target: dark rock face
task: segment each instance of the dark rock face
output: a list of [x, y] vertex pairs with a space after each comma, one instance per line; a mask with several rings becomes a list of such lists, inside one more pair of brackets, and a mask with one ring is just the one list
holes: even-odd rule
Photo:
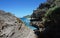
[[[52, 13], [50, 15], [48, 15], [48, 17], [50, 21], [49, 22], [45, 22], [45, 25], [46, 25], [47, 29], [45, 31], [46, 31], [45, 34], [46, 36], [48, 36], [48, 38], [60, 38], [60, 18], [59, 17], [60, 17], [60, 7], [55, 9], [54, 11], [52, 11]], [[47, 38], [47, 37], [46, 38]]]
[[[42, 22], [44, 20], [41, 18], [45, 17], [45, 15], [48, 11], [49, 9], [54, 7], [59, 5], [57, 5], [57, 0], [47, 0], [47, 2], [45, 3], [43, 3], [40, 5], [39, 6], [35, 11], [34, 9], [32, 16], [31, 14], [31, 18], [35, 18], [36, 19], [31, 19], [32, 24], [34, 22], [32, 21], [37, 21], [38, 23], [38, 21]], [[59, 4], [59, 3], [58, 2], [58, 4]]]
[[[58, 6], [60, 4], [59, 1], [55, 0], [47, 0], [47, 2], [40, 4], [38, 8], [35, 10], [33, 12], [31, 16], [31, 18], [37, 18], [41, 19], [44, 15], [49, 9], [55, 7], [53, 6]], [[57, 5], [57, 3], [58, 3], [58, 4]]]
[[[35, 11], [34, 10], [32, 16], [31, 17], [36, 19], [39, 18], [39, 20], [37, 21], [33, 19], [31, 22], [33, 24], [37, 25], [40, 28], [44, 27], [46, 29], [40, 32], [40, 29], [39, 30], [35, 30], [35, 33], [38, 35], [38, 38], [60, 38], [60, 0], [48, 0], [47, 2], [40, 5]], [[40, 23], [39, 24], [37, 24], [38, 21], [40, 21]], [[43, 13], [41, 11], [43, 11]], [[41, 27], [42, 24], [42, 27]], [[35, 21], [36, 21], [36, 22]], [[34, 22], [35, 22], [35, 23]], [[39, 33], [39, 34], [38, 34]]]

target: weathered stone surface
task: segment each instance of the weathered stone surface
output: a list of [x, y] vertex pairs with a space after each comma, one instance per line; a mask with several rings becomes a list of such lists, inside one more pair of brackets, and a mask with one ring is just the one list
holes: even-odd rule
[[0, 38], [36, 38], [36, 35], [34, 33], [34, 31], [33, 31], [27, 27], [25, 25], [20, 19], [9, 13], [5, 13], [4, 11], [0, 10]]

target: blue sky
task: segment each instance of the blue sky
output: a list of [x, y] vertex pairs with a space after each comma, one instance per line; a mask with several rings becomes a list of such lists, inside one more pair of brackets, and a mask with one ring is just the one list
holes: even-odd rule
[[11, 12], [13, 14], [18, 17], [21, 17], [32, 14], [34, 9], [36, 9], [39, 5], [40, 4], [44, 2], [46, 2], [46, 0], [0, 0], [0, 10], [3, 10], [7, 12]]

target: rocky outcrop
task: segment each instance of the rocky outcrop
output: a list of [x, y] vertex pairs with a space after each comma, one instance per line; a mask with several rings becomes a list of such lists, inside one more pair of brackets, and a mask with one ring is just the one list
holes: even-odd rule
[[[51, 8], [54, 8], [56, 6], [60, 7], [60, 0], [47, 0], [48, 1], [39, 5], [39, 7], [37, 9], [33, 11], [32, 15], [31, 15], [31, 18], [35, 18], [35, 19], [32, 19], [30, 20], [31, 21], [31, 24], [33, 24], [36, 25], [37, 24], [38, 27], [40, 26], [41, 27], [41, 23], [42, 23], [42, 27], [45, 27], [43, 26], [44, 23], [43, 23], [44, 22], [44, 17], [45, 17], [45, 15], [48, 11], [51, 12], [51, 11], [49, 11]], [[40, 22], [39, 24], [37, 24], [39, 20]], [[36, 22], [35, 21], [36, 21]], [[35, 23], [34, 22], [35, 22]]]
[[7, 13], [4, 11], [0, 10], [0, 38], [36, 38], [36, 35], [34, 33], [34, 31], [33, 31], [27, 27], [25, 25], [20, 19], [16, 17], [12, 14], [11, 13]]
[[[35, 27], [38, 26], [39, 27], [39, 30], [35, 30], [36, 33], [40, 33], [38, 34], [39, 37], [38, 38], [60, 38], [60, 0], [48, 0], [47, 2], [43, 3], [35, 11], [34, 10], [32, 15], [31, 18], [35, 18], [35, 19], [31, 19], [31, 23], [33, 26], [35, 26]], [[42, 29], [43, 31], [40, 30], [41, 28], [43, 28], [43, 25], [45, 29]], [[37, 19], [38, 21], [34, 20]], [[41, 12], [42, 10], [43, 12]], [[39, 23], [38, 21], [40, 21]], [[38, 19], [37, 18], [38, 18]], [[39, 20], [38, 20], [39, 19]], [[38, 24], [37, 23], [38, 23]], [[41, 26], [42, 26], [42, 27]], [[40, 32], [39, 32], [40, 31]]]

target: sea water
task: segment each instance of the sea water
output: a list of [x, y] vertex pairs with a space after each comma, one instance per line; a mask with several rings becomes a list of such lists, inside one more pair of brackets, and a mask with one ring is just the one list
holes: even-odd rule
[[20, 18], [25, 24], [27, 27], [33, 30], [37, 30], [37, 28], [31, 25], [30, 24], [30, 19], [26, 18]]

